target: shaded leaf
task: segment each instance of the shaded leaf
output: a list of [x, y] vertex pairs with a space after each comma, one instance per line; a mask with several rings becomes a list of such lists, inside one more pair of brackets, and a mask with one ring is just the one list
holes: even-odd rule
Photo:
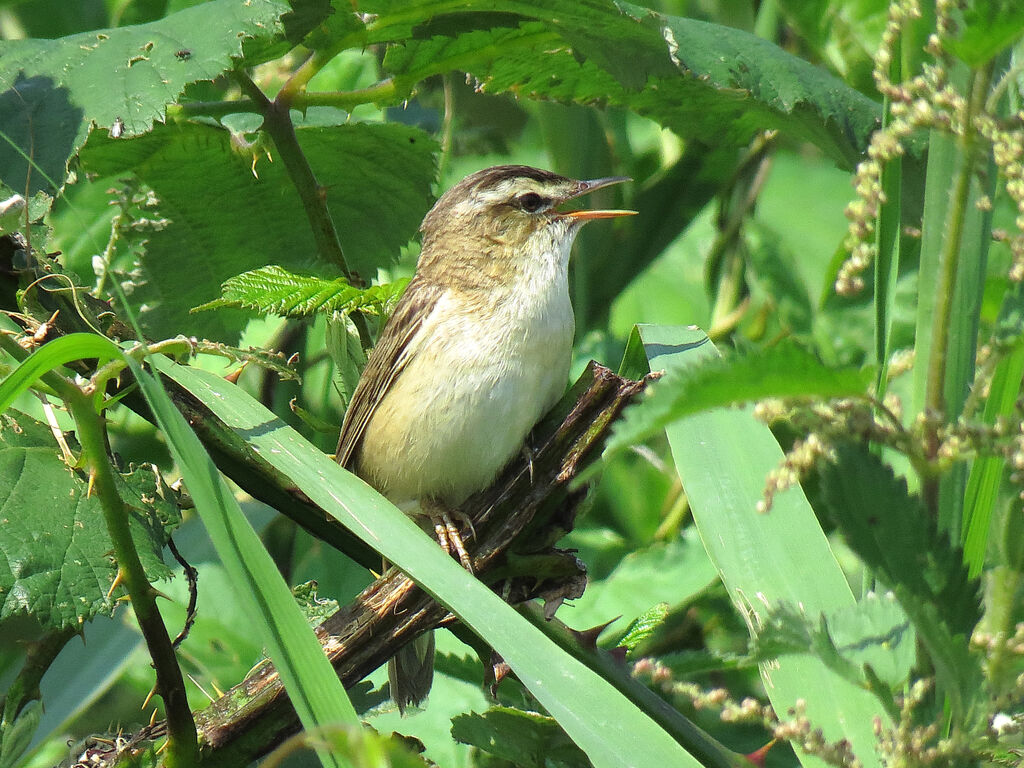
[[755, 637], [751, 652], [754, 657], [763, 660], [794, 653], [809, 653], [819, 658], [830, 668], [859, 685], [868, 685], [869, 681], [864, 672], [865, 665], [870, 665], [877, 678], [892, 688], [902, 684], [907, 678], [915, 657], [914, 632], [906, 615], [892, 596], [881, 596], [871, 593], [855, 605], [843, 607], [824, 616], [812, 617], [788, 603], [778, 603], [764, 618], [764, 622]]
[[[208, 125], [188, 124], [157, 130], [131, 141], [92, 137], [82, 153], [83, 169], [106, 176], [131, 172], [152, 187], [159, 200], [159, 213], [171, 221], [167, 227], [149, 234], [145, 252], [129, 287], [144, 327], [152, 336], [163, 337], [186, 333], [232, 342], [247, 319], [237, 310], [190, 315], [189, 309], [211, 299], [225, 280], [272, 263], [289, 270], [304, 269], [337, 277], [338, 268], [318, 260], [307, 216], [281, 162], [268, 163], [259, 148], [239, 153], [229, 131]], [[418, 129], [396, 124], [356, 124], [296, 129], [301, 147], [327, 193], [327, 202], [336, 224], [349, 267], [365, 277], [375, 276], [377, 267], [391, 262], [414, 234], [431, 201], [435, 143]], [[258, 157], [257, 179], [251, 170], [255, 151]], [[197, 178], [201, 179], [203, 194], [196, 194]]]
[[[261, 38], [269, 41], [283, 32], [278, 18], [289, 6], [280, 0], [214, 0], [146, 24], [86, 32], [57, 39], [35, 39], [0, 41], [0, 134], [8, 139], [0, 142], [0, 181], [19, 190], [25, 190], [29, 155], [39, 167], [32, 174], [29, 191], [55, 191], [63, 185], [67, 160], [83, 145], [93, 125], [109, 129], [118, 119], [123, 122], [125, 137], [149, 131], [155, 122], [164, 119], [166, 105], [176, 100], [187, 84], [216, 78], [232, 67], [246, 39]], [[187, 58], [175, 55], [184, 48], [192, 52]]]
[[952, 698], [955, 718], [966, 718], [980, 692], [981, 671], [977, 659], [970, 655], [967, 642], [980, 617], [979, 582], [968, 578], [960, 551], [950, 545], [947, 537], [940, 534], [918, 498], [909, 495], [904, 479], [896, 477], [888, 466], [862, 446], [842, 445], [836, 447], [837, 461], [826, 463], [822, 471], [823, 495], [830, 512], [852, 548], [892, 592], [914, 624], [918, 636], [931, 656], [940, 683]]
[[474, 746], [486, 753], [509, 761], [524, 768], [549, 768], [572, 767], [585, 768], [591, 765], [585, 753], [573, 743], [554, 719], [543, 715], [504, 707], [495, 707], [482, 714], [474, 713], [456, 716], [452, 721], [452, 735], [457, 741]]
[[[99, 500], [87, 495], [87, 481], [64, 463], [49, 427], [11, 409], [0, 420], [0, 620], [19, 614], [31, 614], [46, 628], [78, 627], [96, 615], [113, 613], [116, 597], [107, 595], [116, 573], [111, 544]], [[131, 532], [149, 579], [169, 579], [171, 574], [161, 557], [170, 530], [181, 521], [177, 507], [163, 496], [170, 495], [153, 468], [139, 468], [119, 477], [118, 490], [129, 507]]]
[[962, 21], [957, 27], [955, 36], [945, 43], [948, 48], [973, 68], [981, 67], [1002, 51], [1019, 39], [1024, 32], [1024, 6], [1017, 0], [974, 0], [965, 4]]

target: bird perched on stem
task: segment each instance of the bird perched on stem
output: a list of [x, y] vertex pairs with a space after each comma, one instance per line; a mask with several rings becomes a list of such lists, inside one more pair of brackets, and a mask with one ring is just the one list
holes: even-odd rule
[[[442, 546], [472, 570], [458, 525], [458, 506], [472, 494], [486, 487], [521, 449], [532, 427], [558, 400], [567, 386], [574, 330], [567, 275], [571, 245], [585, 222], [636, 213], [622, 210], [557, 210], [566, 201], [629, 179], [617, 176], [581, 182], [529, 166], [492, 166], [467, 177], [442, 195], [421, 224], [422, 248], [414, 277], [379, 335], [344, 416], [336, 458], [404, 511], [428, 517]], [[402, 649], [388, 665], [392, 696], [401, 710], [421, 702], [429, 690], [433, 672], [433, 638], [431, 632]]]

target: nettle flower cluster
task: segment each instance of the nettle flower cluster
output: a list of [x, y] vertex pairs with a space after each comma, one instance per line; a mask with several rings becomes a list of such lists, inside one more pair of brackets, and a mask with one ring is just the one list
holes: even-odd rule
[[[890, 79], [890, 69], [905, 27], [922, 16], [918, 0], [904, 0], [890, 5], [889, 17], [880, 48], [875, 57], [874, 79], [879, 92], [890, 101], [889, 122], [872, 136], [867, 152], [868, 158], [858, 166], [854, 181], [856, 199], [849, 204], [845, 212], [850, 224], [844, 245], [849, 255], [838, 273], [834, 289], [841, 295], [854, 295], [864, 288], [863, 274], [871, 267], [876, 251], [876, 220], [882, 205], [887, 202], [882, 183], [882, 173], [886, 164], [900, 158], [906, 152], [909, 139], [922, 131], [936, 129], [957, 137], [963, 147], [981, 157], [989, 151], [1004, 182], [1005, 191], [1017, 208], [1016, 233], [993, 232], [994, 239], [1007, 241], [1013, 258], [1009, 275], [1014, 282], [1024, 279], [1024, 144], [1024, 110], [1008, 117], [995, 114], [999, 103], [1019, 72], [1011, 69], [983, 98], [971, 98], [957, 90], [948, 79], [953, 60], [944, 42], [953, 38], [957, 30], [953, 15], [956, 4], [950, 0], [939, 0], [936, 4], [936, 31], [929, 36], [925, 50], [934, 60], [922, 67], [922, 73], [897, 84]], [[982, 197], [976, 204], [983, 209], [991, 208], [991, 200]]]

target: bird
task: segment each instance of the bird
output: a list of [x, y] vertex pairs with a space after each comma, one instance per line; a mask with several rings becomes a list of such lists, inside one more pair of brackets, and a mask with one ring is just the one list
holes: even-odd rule
[[[561, 205], [590, 192], [632, 180], [622, 175], [581, 181], [526, 165], [500, 165], [472, 173], [442, 194], [420, 224], [421, 249], [414, 275], [379, 334], [344, 414], [335, 457], [404, 512], [429, 520], [442, 547], [473, 571], [457, 524], [459, 507], [471, 494], [484, 489], [523, 448], [531, 429], [555, 404], [567, 388], [575, 324], [568, 283], [569, 254], [578, 231], [589, 221], [635, 214], [627, 210], [558, 210]], [[401, 712], [424, 701], [433, 680], [433, 633], [429, 632], [402, 648], [388, 664], [391, 695]]]

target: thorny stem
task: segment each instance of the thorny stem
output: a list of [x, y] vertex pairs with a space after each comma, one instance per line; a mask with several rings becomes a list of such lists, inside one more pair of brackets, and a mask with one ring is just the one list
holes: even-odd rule
[[[107, 454], [103, 419], [94, 409], [92, 397], [56, 372], [52, 371], [44, 375], [44, 381], [60, 395], [74, 418], [84, 461], [102, 510], [118, 566], [118, 574], [124, 583], [155, 668], [158, 690], [164, 702], [167, 717], [168, 735], [166, 765], [170, 768], [188, 768], [196, 764], [198, 757], [197, 731], [188, 702], [182, 675], [170, 639], [155, 602], [156, 594], [147, 577], [131, 535], [127, 508], [118, 491], [114, 471]], [[25, 351], [10, 337], [0, 334], [0, 347], [20, 361], [26, 357]]]
[[[949, 342], [948, 338], [954, 299], [963, 229], [968, 210], [970, 187], [975, 165], [974, 154], [977, 137], [973, 126], [975, 116], [981, 112], [992, 74], [991, 66], [974, 73], [962, 128], [957, 141], [961, 162], [952, 193], [951, 215], [939, 260], [939, 283], [936, 289], [936, 303], [931, 330], [932, 345], [927, 367], [925, 402], [926, 411], [936, 414], [946, 414], [946, 373]], [[922, 492], [928, 508], [937, 513], [939, 478], [933, 473], [923, 479]], [[939, 446], [938, 423], [927, 429], [926, 446], [929, 458], [935, 459]]]
[[[312, 106], [328, 106], [350, 111], [358, 106], [390, 101], [397, 98], [398, 90], [395, 83], [390, 77], [365, 88], [348, 91], [329, 91], [308, 93], [304, 92], [296, 93], [287, 103], [289, 108], [301, 111]], [[167, 115], [169, 119], [186, 118], [197, 116], [220, 118], [230, 114], [245, 113], [264, 114], [265, 106], [262, 102], [249, 98], [231, 100], [189, 102], [167, 106]]]
[[[283, 88], [275, 100], [271, 101], [244, 72], [236, 71], [235, 75], [242, 88], [259, 108], [264, 118], [263, 128], [272, 138], [301, 201], [309, 221], [319, 255], [326, 261], [337, 265], [351, 284], [358, 286], [363, 282], [357, 279], [348, 266], [337, 231], [327, 205], [327, 187], [318, 182], [299, 144], [289, 112], [290, 102]], [[367, 348], [372, 344], [365, 319], [361, 313], [355, 312], [351, 315], [358, 331], [362, 346]]]

